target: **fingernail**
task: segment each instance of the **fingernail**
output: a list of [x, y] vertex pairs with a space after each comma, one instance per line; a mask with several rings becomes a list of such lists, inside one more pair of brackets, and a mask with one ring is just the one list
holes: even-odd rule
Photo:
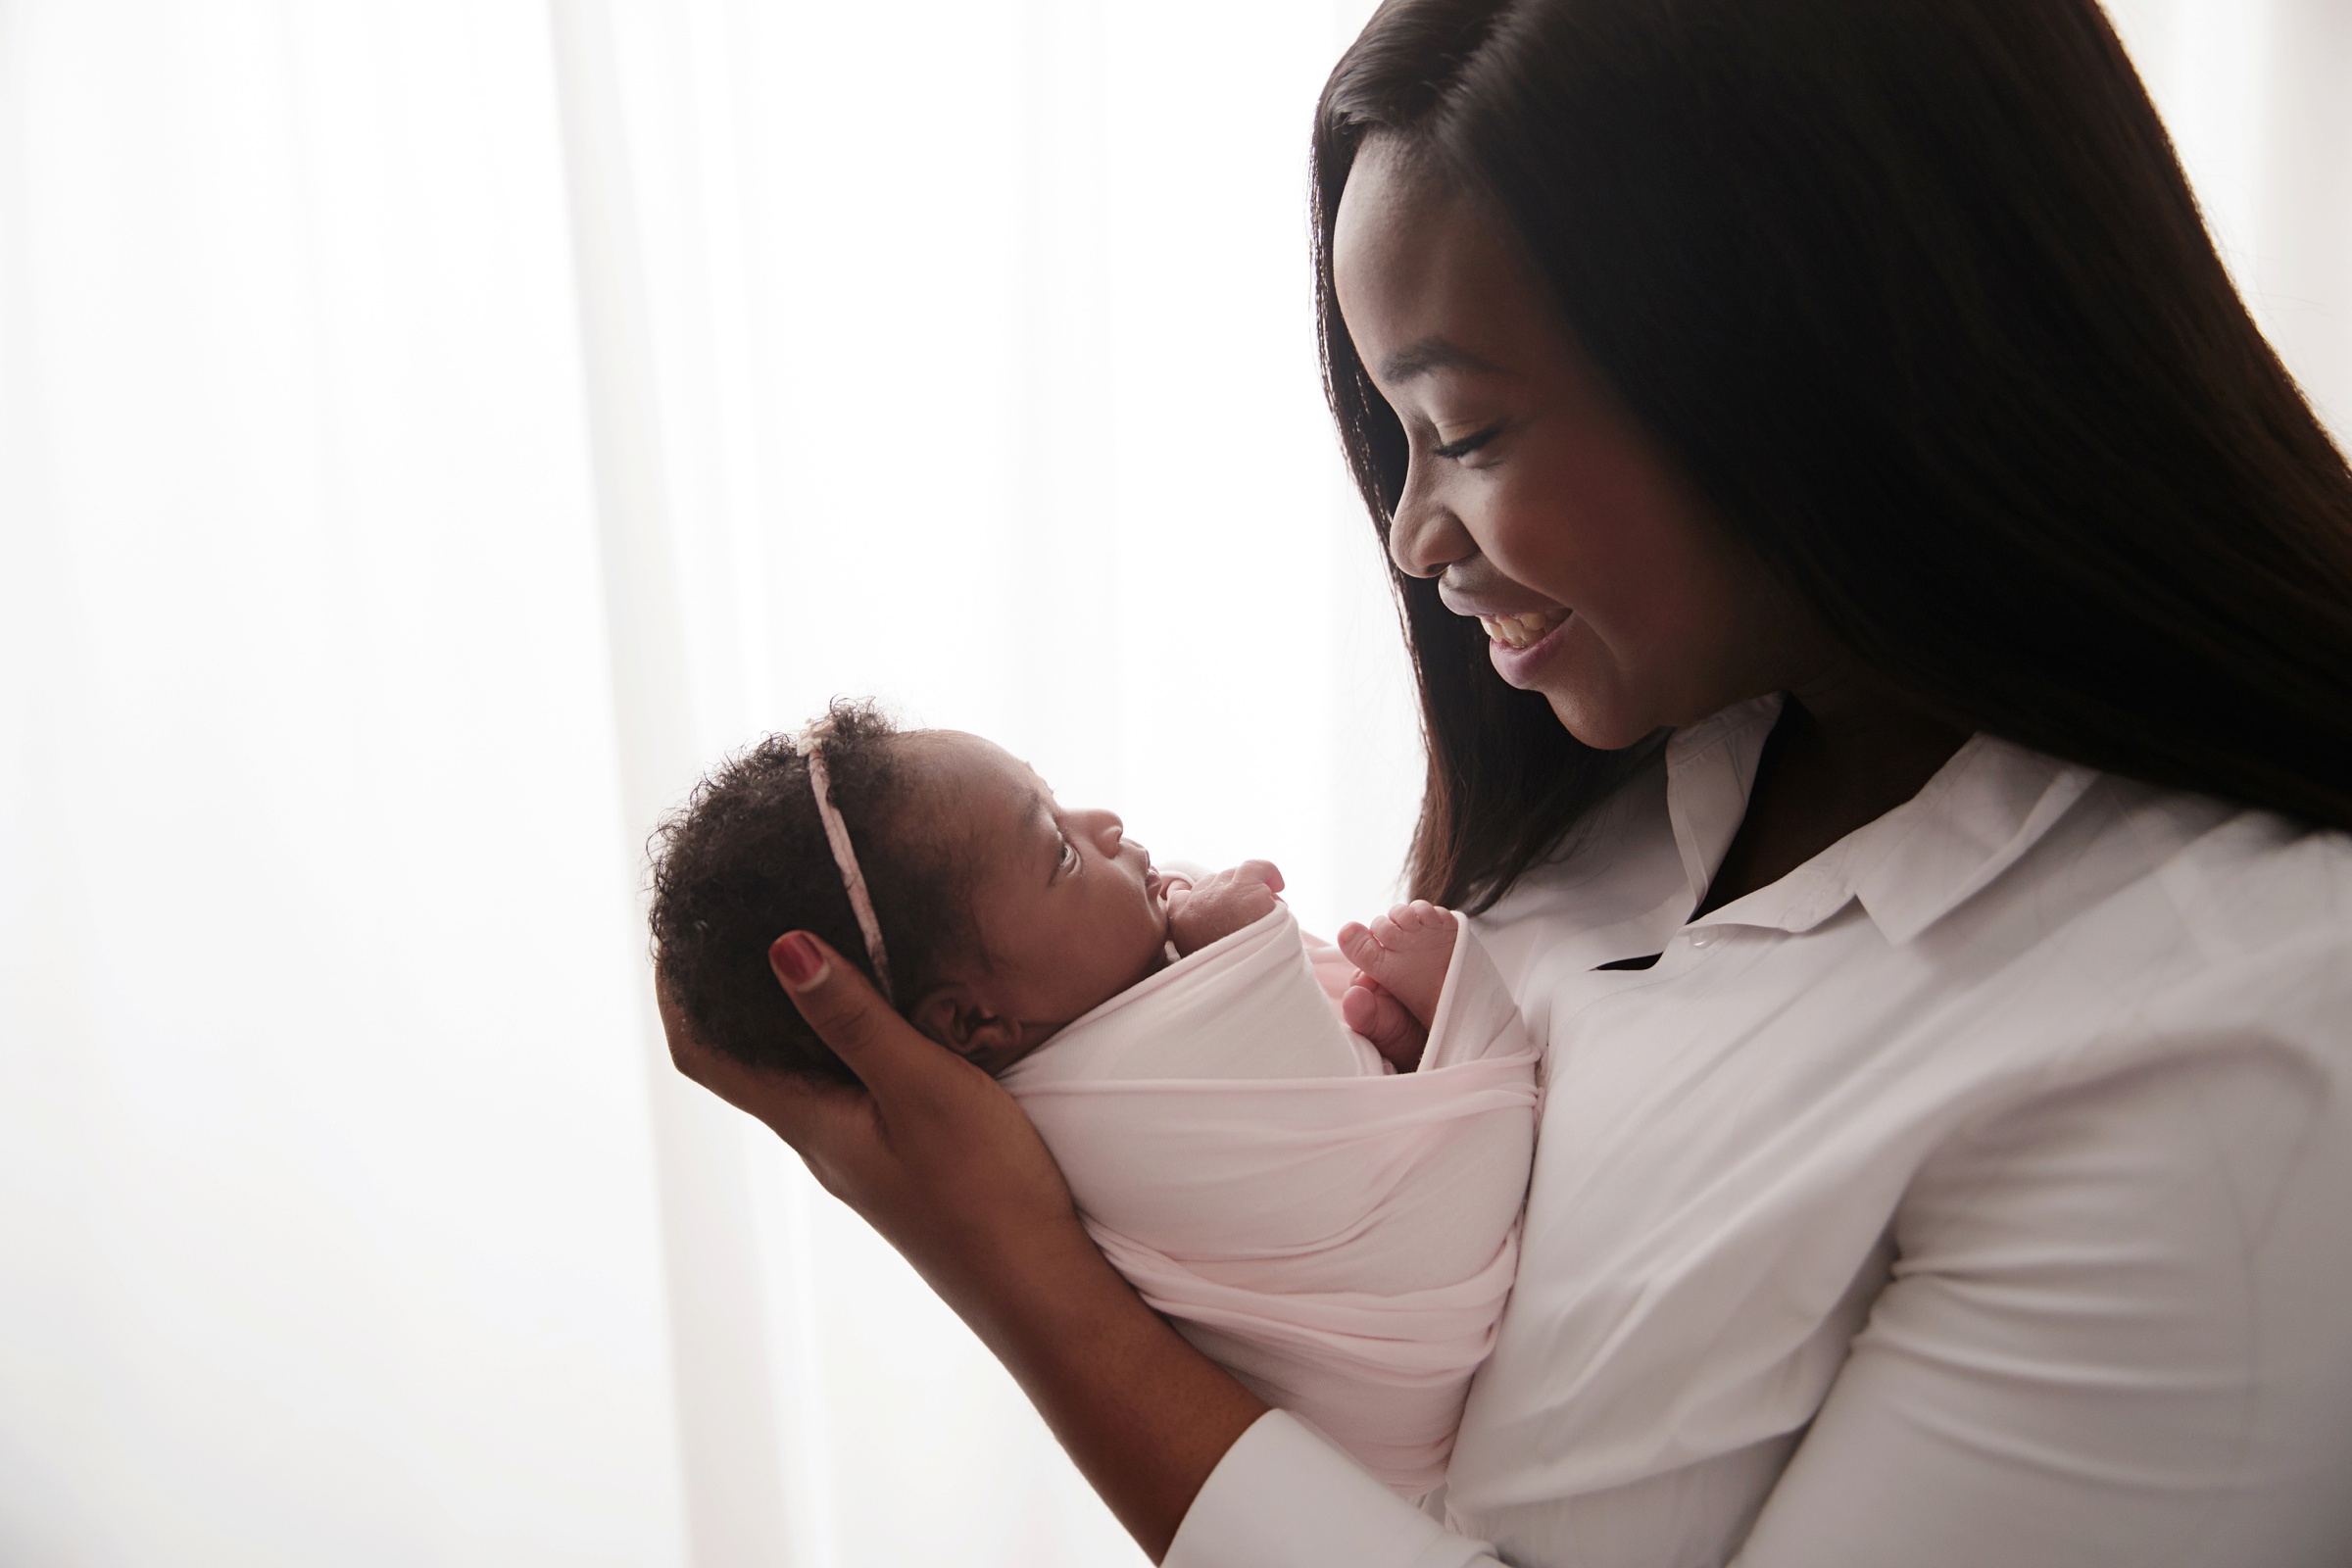
[[794, 989], [804, 989], [821, 978], [825, 968], [823, 957], [810, 937], [805, 933], [793, 932], [780, 937], [770, 949], [772, 964], [783, 983]]

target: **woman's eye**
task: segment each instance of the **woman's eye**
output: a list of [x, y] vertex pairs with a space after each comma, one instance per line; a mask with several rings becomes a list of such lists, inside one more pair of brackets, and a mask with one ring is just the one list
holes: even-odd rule
[[1499, 431], [1499, 424], [1489, 426], [1453, 441], [1437, 446], [1432, 449], [1433, 456], [1447, 460], [1457, 460], [1476, 452], [1493, 440]]

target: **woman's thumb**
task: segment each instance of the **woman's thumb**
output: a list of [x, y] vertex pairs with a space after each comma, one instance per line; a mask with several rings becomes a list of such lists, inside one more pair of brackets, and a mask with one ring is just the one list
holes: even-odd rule
[[888, 1005], [864, 975], [809, 933], [797, 931], [778, 937], [767, 950], [771, 970], [809, 1026], [870, 1091], [882, 1091], [893, 1066], [906, 1058], [906, 1045], [927, 1046], [927, 1042]]

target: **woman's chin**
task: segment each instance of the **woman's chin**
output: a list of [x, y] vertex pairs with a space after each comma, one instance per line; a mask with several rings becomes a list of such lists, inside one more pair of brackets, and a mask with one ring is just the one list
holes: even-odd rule
[[1598, 751], [1619, 751], [1638, 744], [1653, 732], [1657, 726], [1633, 713], [1626, 705], [1597, 697], [1592, 692], [1572, 690], [1546, 690], [1543, 693], [1562, 726], [1582, 744]]
[[1654, 731], [1659, 721], [1618, 687], [1615, 662], [1579, 617], [1572, 616], [1535, 643], [1519, 649], [1491, 641], [1488, 652], [1494, 668], [1509, 685], [1544, 696], [1561, 724], [1580, 742], [1596, 750], [1615, 751], [1637, 745]]

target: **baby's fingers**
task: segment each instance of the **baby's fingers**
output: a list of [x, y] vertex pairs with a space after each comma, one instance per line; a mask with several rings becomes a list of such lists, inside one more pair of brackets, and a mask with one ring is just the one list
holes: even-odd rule
[[1283, 891], [1285, 884], [1281, 871], [1272, 861], [1261, 859], [1250, 859], [1243, 862], [1233, 870], [1237, 881], [1261, 884], [1274, 893]]

